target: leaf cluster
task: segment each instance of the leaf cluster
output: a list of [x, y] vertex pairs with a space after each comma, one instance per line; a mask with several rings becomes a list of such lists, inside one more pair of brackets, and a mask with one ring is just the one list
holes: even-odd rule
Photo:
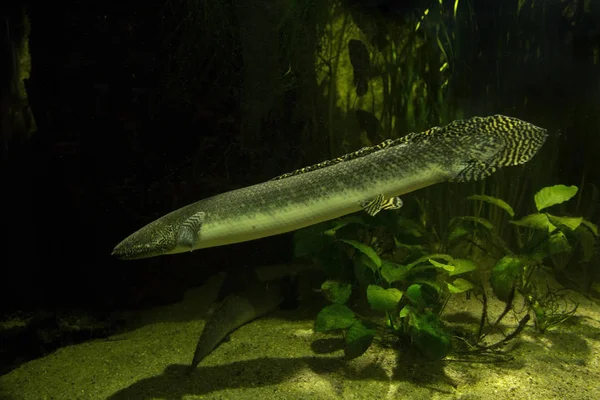
[[[495, 253], [490, 282], [494, 296], [508, 304], [496, 323], [512, 309], [515, 293], [520, 293], [526, 301], [527, 314], [512, 338], [520, 332], [529, 319], [529, 310], [534, 315], [537, 328], [542, 331], [561, 323], [574, 314], [577, 306], [561, 293], [540, 284], [540, 271], [564, 269], [578, 248], [580, 252], [580, 260], [589, 261], [593, 255], [599, 233], [597, 226], [580, 217], [560, 216], [547, 210], [570, 199], [577, 193], [577, 187], [558, 185], [541, 189], [534, 197], [536, 212], [517, 219], [512, 206], [499, 198], [483, 195], [470, 196], [468, 200], [486, 202], [505, 211], [517, 238], [516, 245], [510, 246], [497, 233], [496, 227], [487, 219], [477, 216], [453, 217], [442, 240], [419, 223], [404, 217], [398, 212], [383, 212], [374, 217], [358, 214], [319, 224], [296, 232], [294, 239], [295, 257], [308, 258], [321, 265], [328, 277], [320, 289], [329, 303], [317, 315], [315, 326], [317, 332], [341, 331], [345, 338], [345, 354], [350, 359], [363, 354], [378, 336], [383, 338], [387, 334], [410, 343], [429, 359], [443, 359], [451, 349], [451, 335], [440, 316], [450, 296], [477, 289], [473, 274], [479, 267], [470, 257], [455, 257], [443, 251], [453, 245], [464, 243], [475, 244], [489, 254]], [[362, 299], [367, 301], [370, 311], [368, 317], [356, 311]], [[485, 303], [481, 322], [487, 319]]]
[[510, 216], [509, 223], [514, 226], [514, 236], [518, 239], [512, 248], [505, 245], [501, 239], [495, 236], [492, 224], [483, 218], [475, 227], [463, 229], [460, 234], [467, 238], [484, 230], [495, 243], [503, 247], [503, 255], [496, 262], [491, 271], [490, 283], [496, 297], [511, 306], [516, 291], [524, 297], [529, 310], [533, 311], [537, 328], [542, 332], [551, 327], [561, 323], [574, 314], [578, 306], [562, 294], [561, 290], [553, 289], [544, 281], [545, 275], [560, 273], [573, 262], [579, 248], [579, 262], [588, 262], [594, 254], [599, 233], [597, 226], [582, 217], [560, 216], [549, 212], [548, 209], [568, 201], [576, 195], [578, 190], [577, 186], [554, 185], [540, 190], [534, 197], [536, 212], [516, 219], [512, 207], [501, 199], [484, 195], [470, 196], [470, 200], [483, 201], [501, 208]]
[[[468, 273], [477, 268], [471, 260], [456, 258], [444, 253], [430, 253], [430, 238], [422, 226], [391, 212], [377, 217], [354, 215], [298, 231], [295, 236], [295, 254], [299, 257], [308, 257], [322, 265], [329, 277], [322, 285], [321, 290], [331, 304], [322, 309], [316, 318], [315, 330], [319, 332], [342, 331], [346, 340], [345, 355], [350, 358], [359, 356], [367, 350], [379, 332], [390, 332], [413, 343], [429, 359], [442, 359], [450, 350], [450, 335], [439, 317], [450, 295], [470, 291], [474, 286], [468, 279]], [[355, 304], [364, 297], [373, 313], [385, 316], [384, 323], [357, 314]]]

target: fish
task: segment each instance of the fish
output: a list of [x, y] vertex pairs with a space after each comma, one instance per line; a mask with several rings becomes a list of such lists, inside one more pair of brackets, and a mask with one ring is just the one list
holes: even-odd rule
[[402, 207], [402, 195], [442, 182], [469, 182], [484, 179], [500, 168], [525, 164], [536, 154], [546, 141], [547, 130], [517, 118], [497, 114], [489, 116], [457, 120], [443, 126], [436, 126], [422, 132], [414, 132], [397, 139], [388, 139], [377, 145], [366, 147], [339, 157], [290, 172], [261, 183], [214, 195], [171, 212], [146, 225], [127, 237], [114, 247], [112, 255], [121, 259], [139, 259], [174, 254], [253, 240], [296, 230], [362, 210], [371, 215]]
[[197, 343], [192, 361], [189, 369], [190, 373], [231, 333], [243, 325], [275, 310], [286, 300], [286, 283], [283, 279], [266, 283], [256, 283], [251, 285], [244, 291], [227, 296], [212, 313], [203, 330]]
[[305, 263], [286, 263], [231, 270], [226, 272], [225, 277], [221, 284], [218, 300], [221, 300], [211, 313], [198, 340], [189, 370], [189, 374], [222, 342], [233, 332], [240, 327], [277, 309], [297, 309], [300, 295], [298, 284], [298, 278], [319, 270], [317, 265]]

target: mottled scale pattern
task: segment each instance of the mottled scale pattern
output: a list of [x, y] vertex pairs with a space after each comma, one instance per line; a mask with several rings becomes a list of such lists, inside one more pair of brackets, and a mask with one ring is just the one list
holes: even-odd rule
[[[392, 180], [420, 172], [428, 168], [441, 168], [447, 172], [446, 179], [451, 180], [463, 170], [456, 171], [472, 161], [495, 167], [521, 164], [530, 159], [544, 142], [546, 135], [544, 130], [519, 119], [498, 115], [489, 117], [475, 117], [468, 120], [459, 120], [443, 127], [435, 127], [421, 133], [413, 133], [380, 147], [367, 148], [344, 156], [344, 161], [313, 169], [308, 172], [297, 172], [285, 177], [214, 196], [205, 200], [206, 224], [215, 218], [234, 218], [238, 215], [250, 215], [255, 212], [266, 213], [284, 207], [289, 203], [309, 205], [330, 193], [374, 185], [379, 181]], [[472, 173], [469, 178], [478, 179], [477, 173]]]
[[[200, 211], [206, 214], [201, 226], [210, 230], [212, 226], [233, 226], [237, 221], [248, 220], [255, 216], [263, 219], [272, 217], [274, 225], [282, 226], [293, 223], [282, 219], [280, 210], [305, 210], [306, 214], [314, 213], [311, 218], [324, 220], [336, 213], [329, 209], [326, 216], [313, 211], [316, 204], [327, 204], [334, 197], [354, 196], [358, 193], [365, 193], [365, 200], [373, 199], [380, 193], [387, 197], [398, 196], [418, 188], [411, 184], [417, 175], [427, 185], [445, 181], [470, 181], [484, 178], [500, 167], [525, 163], [539, 150], [547, 136], [545, 130], [522, 120], [500, 115], [455, 121], [442, 127], [434, 127], [422, 133], [411, 133], [399, 139], [386, 141], [379, 145], [365, 148], [347, 155], [286, 174], [266, 182], [210, 197], [170, 213], [136, 232], [116, 247], [114, 253], [122, 258], [157, 255], [176, 245], [176, 231], [183, 222]], [[391, 188], [388, 193], [383, 192], [383, 188]], [[202, 230], [199, 235], [202, 240]]]
[[[346, 161], [362, 157], [387, 148], [409, 143], [434, 140], [438, 138], [451, 138], [464, 137], [468, 135], [488, 135], [495, 136], [504, 142], [505, 148], [497, 154], [497, 158], [490, 161], [490, 165], [480, 164], [481, 169], [490, 168], [490, 172], [495, 172], [498, 167], [519, 165], [528, 161], [544, 143], [547, 135], [545, 130], [529, 123], [515, 118], [502, 115], [495, 115], [488, 117], [474, 117], [470, 119], [455, 121], [443, 127], [433, 127], [426, 131], [417, 133], [410, 133], [398, 139], [388, 139], [377, 145], [363, 148], [336, 158], [298, 169], [294, 171], [276, 177], [271, 180], [278, 180], [324, 168]], [[478, 179], [475, 175], [465, 180], [471, 180]]]

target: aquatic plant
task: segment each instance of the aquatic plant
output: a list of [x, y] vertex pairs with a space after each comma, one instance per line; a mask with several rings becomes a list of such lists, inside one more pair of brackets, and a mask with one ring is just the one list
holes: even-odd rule
[[[329, 303], [317, 315], [315, 326], [317, 332], [343, 331], [345, 338], [345, 355], [352, 359], [364, 353], [378, 336], [382, 338], [389, 334], [414, 345], [426, 358], [443, 359], [451, 349], [452, 334], [445, 326], [440, 316], [451, 295], [474, 292], [483, 298], [483, 308], [479, 328], [471, 344], [472, 350], [493, 349], [518, 335], [528, 322], [532, 310], [537, 329], [542, 332], [563, 322], [575, 313], [577, 306], [559, 289], [544, 284], [544, 276], [548, 271], [564, 269], [576, 248], [580, 248], [583, 261], [591, 258], [599, 231], [595, 225], [580, 217], [559, 216], [547, 212], [548, 208], [569, 200], [578, 192], [575, 186], [556, 185], [542, 189], [534, 196], [537, 212], [516, 220], [511, 205], [498, 198], [482, 195], [469, 196], [469, 200], [486, 202], [500, 208], [510, 216], [516, 240], [514, 247], [501, 239], [492, 223], [485, 218], [473, 216], [455, 217], [447, 225], [443, 235], [395, 212], [383, 212], [373, 217], [358, 214], [320, 224], [298, 231], [294, 238], [296, 256], [311, 259], [322, 266], [328, 278], [320, 288]], [[474, 252], [464, 251], [470, 244], [491, 256], [494, 252], [489, 282], [495, 296], [507, 305], [488, 331], [484, 333], [485, 323], [488, 319], [486, 292], [474, 274], [481, 263]], [[516, 329], [499, 342], [488, 346], [477, 345], [513, 308], [516, 294], [523, 296], [527, 308]], [[366, 312], [359, 311], [365, 299], [369, 307]]]
[[[348, 358], [358, 357], [365, 352], [378, 334], [392, 333], [397, 337], [411, 343], [429, 359], [442, 359], [451, 349], [451, 336], [441, 320], [440, 315], [450, 295], [470, 291], [474, 286], [467, 278], [468, 273], [477, 268], [471, 260], [455, 258], [445, 253], [433, 252], [440, 246], [431, 240], [432, 236], [420, 225], [395, 213], [381, 213], [374, 217], [355, 215], [311, 227], [297, 232], [295, 236], [295, 254], [299, 257], [308, 257], [322, 265], [329, 278], [321, 286], [324, 295], [332, 303], [319, 311], [314, 328], [319, 332], [342, 330], [346, 339], [345, 353]], [[371, 315], [361, 315], [359, 303], [365, 299], [370, 307], [379, 317]], [[380, 317], [382, 312], [385, 316], [384, 320]]]
[[[523, 296], [528, 310], [534, 311], [536, 328], [541, 332], [563, 322], [575, 313], [577, 305], [564, 294], [562, 288], [555, 288], [548, 283], [548, 277], [559, 274], [575, 261], [581, 263], [589, 262], [595, 253], [597, 239], [599, 234], [598, 227], [583, 217], [558, 216], [547, 211], [547, 209], [567, 201], [574, 197], [579, 189], [575, 186], [555, 185], [544, 188], [537, 192], [534, 197], [536, 212], [517, 219], [511, 206], [502, 200], [491, 196], [470, 196], [470, 200], [483, 201], [498, 207], [506, 212], [510, 217], [509, 222], [514, 228], [514, 244], [509, 245], [496, 234], [492, 223], [483, 218], [477, 218], [477, 224], [463, 224], [456, 227], [452, 235], [483, 245], [492, 246], [502, 249], [503, 256], [497, 260], [491, 271], [490, 283], [496, 297], [507, 304], [504, 312], [498, 319], [494, 325], [511, 309], [516, 292]], [[580, 254], [579, 259], [575, 260], [577, 249]]]

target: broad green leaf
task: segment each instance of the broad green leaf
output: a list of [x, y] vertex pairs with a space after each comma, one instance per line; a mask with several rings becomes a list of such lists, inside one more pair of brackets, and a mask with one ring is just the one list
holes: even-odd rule
[[381, 275], [388, 283], [392, 283], [397, 281], [401, 281], [405, 279], [408, 273], [408, 271], [406, 267], [402, 265], [393, 263], [391, 262], [385, 261], [382, 266], [381, 271]]
[[469, 200], [478, 200], [486, 202], [497, 206], [501, 208], [507, 212], [511, 218], [515, 215], [513, 208], [503, 200], [491, 196], [483, 195], [473, 195], [466, 198]]
[[382, 263], [380, 258], [373, 248], [355, 240], [351, 240], [341, 239], [341, 241], [348, 244], [352, 246], [368, 257], [376, 266], [379, 269]]
[[447, 284], [449, 291], [454, 294], [465, 292], [469, 290], [473, 289], [474, 285], [470, 282], [466, 280], [461, 278], [458, 278], [451, 283], [453, 284], [447, 283]]
[[410, 301], [416, 305], [424, 305], [425, 303], [422, 293], [420, 284], [413, 284], [408, 287], [405, 293], [405, 294]]
[[401, 309], [399, 314], [399, 318], [403, 318], [412, 314], [413, 312], [413, 311], [412, 307], [407, 305], [408, 306], [405, 306]]
[[517, 257], [509, 256], [505, 256], [496, 263], [491, 272], [490, 281], [493, 291], [497, 298], [505, 302], [509, 301], [510, 294], [513, 288], [520, 276], [523, 270], [523, 260]]
[[346, 345], [344, 349], [344, 352], [347, 358], [353, 359], [363, 354], [370, 346], [376, 333], [375, 329], [369, 329], [361, 320], [356, 320], [349, 328], [346, 335]]
[[369, 285], [367, 289], [367, 298], [370, 305], [374, 310], [387, 312], [394, 310], [402, 297], [403, 293], [399, 290], [394, 288], [390, 288], [386, 289], [376, 285]]
[[441, 263], [431, 259], [427, 260], [433, 265], [438, 268], [442, 269], [449, 272], [453, 272], [455, 270], [455, 266]]
[[473, 262], [473, 261], [466, 259], [454, 259], [454, 263], [453, 263], [455, 268], [454, 271], [450, 272], [448, 275], [453, 276], [473, 271], [473, 270], [477, 269], [477, 267]]
[[344, 329], [349, 327], [355, 322], [355, 315], [349, 308], [344, 305], [338, 304], [333, 304], [325, 307], [318, 313], [315, 324], [315, 331], [320, 332], [324, 332], [339, 329]]
[[595, 236], [599, 236], [599, 231], [597, 225], [594, 224], [584, 219], [583, 221], [582, 219], [582, 224], [585, 226], [593, 232]]
[[577, 229], [583, 221], [583, 217], [564, 217], [554, 216], [550, 214], [546, 213], [547, 216], [552, 223], [556, 225], [561, 225], [573, 230]]
[[327, 280], [321, 285], [321, 289], [323, 293], [328, 300], [333, 303], [339, 304], [343, 304], [347, 301], [351, 294], [352, 288], [350, 284], [332, 280]]
[[547, 215], [542, 213], [537, 213], [528, 215], [519, 220], [515, 221], [510, 221], [510, 223], [521, 226], [536, 229], [542, 230], [546, 230], [549, 232], [555, 231], [556, 227], [549, 220]]
[[553, 185], [555, 186], [545, 187], [535, 194], [534, 198], [537, 210], [540, 211], [551, 206], [562, 203], [570, 199], [575, 196], [578, 190], [577, 186]]
[[438, 360], [443, 358], [447, 355], [451, 348], [451, 343], [450, 336], [446, 331], [440, 318], [431, 312], [427, 312], [422, 314], [416, 313], [412, 314], [410, 320], [410, 331], [413, 342], [422, 354], [428, 358], [434, 360]]

